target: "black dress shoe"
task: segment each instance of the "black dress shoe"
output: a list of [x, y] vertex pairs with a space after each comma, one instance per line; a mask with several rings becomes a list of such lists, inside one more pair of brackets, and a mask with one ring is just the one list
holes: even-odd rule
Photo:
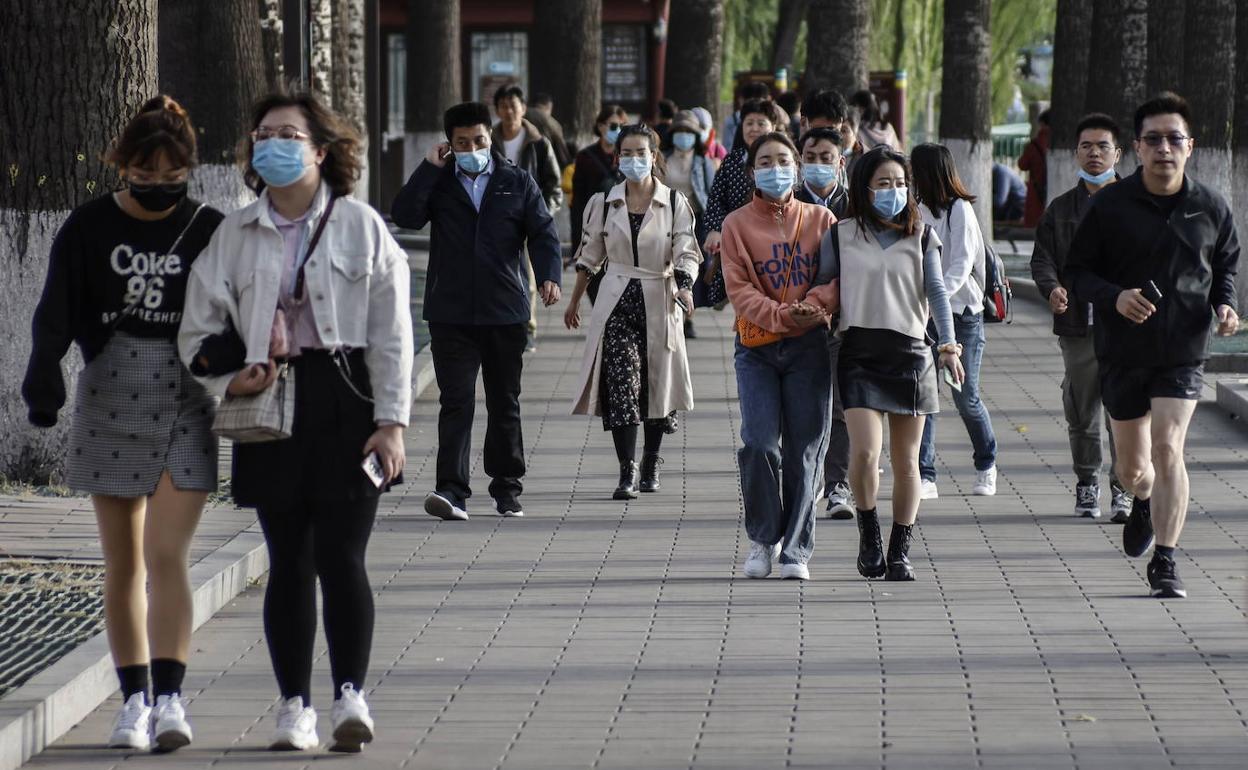
[[639, 490], [644, 493], [658, 492], [661, 488], [659, 478], [659, 466], [664, 460], [656, 453], [643, 453], [640, 472]]
[[883, 550], [882, 540], [876, 510], [870, 511], [858, 511], [857, 520], [860, 539], [857, 566], [859, 572], [863, 577], [872, 578], [878, 578], [885, 575], [885, 560]]
[[911, 563], [908, 558], [908, 552], [912, 537], [913, 525], [901, 525], [894, 522], [890, 535], [890, 541], [887, 556], [887, 563], [885, 579], [889, 581], [911, 581], [915, 579]]
[[1132, 557], [1139, 557], [1146, 553], [1154, 544], [1154, 531], [1151, 519], [1151, 508], [1150, 501], [1137, 498], [1133, 501], [1131, 511], [1123, 531], [1123, 546], [1125, 554]]
[[613, 500], [624, 500], [635, 499], [638, 495], [638, 466], [635, 460], [627, 460], [620, 463], [620, 476], [619, 483], [613, 494]]

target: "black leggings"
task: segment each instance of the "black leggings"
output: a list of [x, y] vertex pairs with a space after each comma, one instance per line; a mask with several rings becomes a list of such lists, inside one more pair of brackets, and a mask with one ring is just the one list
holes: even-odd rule
[[[612, 429], [611, 431], [616, 450], [618, 461], [624, 462], [635, 458], [638, 425], [630, 425]], [[657, 454], [660, 450], [663, 437], [667, 431], [668, 419], [647, 419], [644, 423], [644, 452], [648, 454]]]
[[264, 601], [264, 623], [271, 659], [282, 697], [302, 696], [306, 705], [311, 703], [310, 688], [316, 627], [316, 578], [320, 578], [324, 620], [335, 699], [342, 684], [350, 683], [360, 690], [367, 673], [374, 625], [374, 602], [365, 566], [365, 553], [377, 511], [378, 497], [349, 501], [305, 500], [290, 509], [259, 508], [257, 512], [270, 557], [270, 572]]

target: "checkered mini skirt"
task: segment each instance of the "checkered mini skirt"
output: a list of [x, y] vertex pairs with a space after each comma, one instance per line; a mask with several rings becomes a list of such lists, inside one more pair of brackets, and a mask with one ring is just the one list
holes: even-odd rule
[[171, 340], [137, 337], [117, 332], [82, 372], [78, 381], [67, 463], [67, 486], [87, 493], [123, 497], [147, 496], [154, 492], [163, 471], [168, 470], [177, 489], [215, 492], [217, 484], [217, 441], [211, 430], [215, 403], [213, 398], [194, 378], [179, 359], [175, 345]]

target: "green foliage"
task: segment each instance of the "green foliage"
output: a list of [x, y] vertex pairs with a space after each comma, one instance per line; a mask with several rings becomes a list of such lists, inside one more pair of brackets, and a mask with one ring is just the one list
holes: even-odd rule
[[[725, 28], [723, 46], [723, 75], [721, 87], [721, 98], [731, 103], [736, 72], [750, 70], [766, 70], [770, 68], [774, 33], [779, 13], [780, 0], [724, 0]], [[806, 26], [803, 20], [795, 48], [793, 67], [795, 72], [801, 72], [805, 65], [806, 51]]]

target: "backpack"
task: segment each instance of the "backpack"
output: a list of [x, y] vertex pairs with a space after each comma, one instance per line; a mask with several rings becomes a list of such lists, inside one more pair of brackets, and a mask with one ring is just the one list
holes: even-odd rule
[[997, 253], [990, 240], [984, 238], [985, 273], [983, 307], [983, 323], [1012, 323], [1012, 290], [1006, 274], [1003, 261]]

